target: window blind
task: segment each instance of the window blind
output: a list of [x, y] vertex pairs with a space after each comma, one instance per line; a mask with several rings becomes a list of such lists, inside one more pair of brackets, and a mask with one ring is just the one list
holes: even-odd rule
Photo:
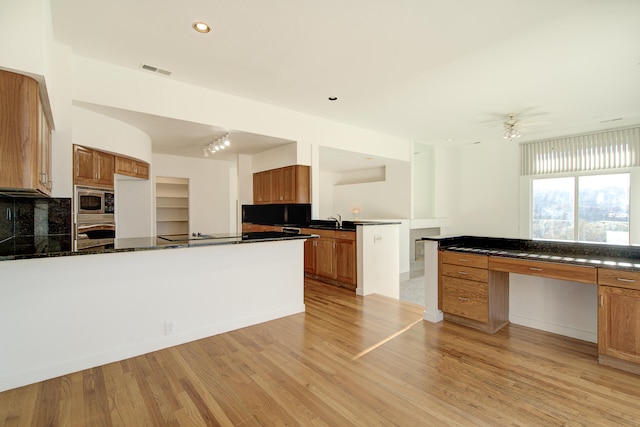
[[640, 128], [614, 129], [598, 133], [565, 137], [522, 144], [520, 148], [521, 152], [521, 176], [609, 169], [640, 166]]

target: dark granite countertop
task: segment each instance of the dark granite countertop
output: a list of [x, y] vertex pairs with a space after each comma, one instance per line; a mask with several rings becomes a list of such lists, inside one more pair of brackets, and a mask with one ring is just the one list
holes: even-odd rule
[[168, 239], [160, 237], [116, 238], [113, 247], [107, 247], [93, 248], [76, 251], [71, 250], [70, 242], [66, 247], [54, 244], [44, 245], [40, 251], [32, 252], [28, 250], [10, 252], [9, 242], [5, 242], [1, 245], [7, 245], [4, 252], [0, 252], [0, 261], [53, 257], [83, 255], [152, 250], [183, 248], [218, 245], [241, 244], [314, 238], [318, 236], [306, 234], [296, 234], [277, 232], [252, 232], [239, 235], [219, 234], [209, 234], [207, 238], [190, 239], [190, 235], [175, 239]]
[[345, 231], [356, 231], [357, 226], [393, 225], [396, 224], [400, 224], [400, 222], [394, 221], [342, 221], [342, 227], [337, 227], [336, 221], [328, 220], [312, 220], [308, 223], [300, 224], [281, 224], [264, 222], [266, 223], [252, 223], [255, 224], [266, 225], [290, 228], [303, 228]]
[[513, 258], [596, 267], [603, 267], [634, 271], [640, 271], [640, 246], [634, 245], [614, 245], [606, 244], [516, 239], [470, 236], [455, 236], [451, 237], [431, 236], [422, 238], [422, 240], [437, 241], [440, 249], [444, 250]]

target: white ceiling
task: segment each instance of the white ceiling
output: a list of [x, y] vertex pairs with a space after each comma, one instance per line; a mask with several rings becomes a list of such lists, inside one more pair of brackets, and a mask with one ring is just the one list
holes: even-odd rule
[[[609, 128], [640, 124], [640, 0], [323, 0], [183, 0], [177, 3], [152, 0], [52, 0], [55, 40], [71, 46], [74, 53], [138, 70], [143, 63], [172, 71], [173, 79], [431, 145], [463, 144], [500, 141], [504, 117], [511, 112], [519, 113], [524, 141]], [[154, 151], [172, 153], [199, 144], [207, 132], [230, 131], [187, 122], [162, 124], [166, 118], [104, 110], [144, 130], [163, 129], [152, 134]], [[198, 34], [190, 28], [194, 21], [207, 21], [214, 29], [208, 34]], [[267, 138], [267, 143], [277, 144], [290, 142]]]

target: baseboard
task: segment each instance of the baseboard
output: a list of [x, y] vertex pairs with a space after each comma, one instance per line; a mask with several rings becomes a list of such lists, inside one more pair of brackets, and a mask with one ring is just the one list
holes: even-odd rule
[[442, 321], [443, 321], [444, 316], [442, 311], [438, 310], [435, 312], [433, 312], [425, 310], [423, 313], [423, 319], [432, 323], [438, 323]]
[[406, 271], [408, 272], [403, 272], [399, 274], [399, 281], [401, 282], [406, 281], [411, 279], [411, 275], [410, 271]]
[[509, 317], [511, 323], [561, 335], [593, 343], [597, 343], [597, 331], [586, 331], [563, 325], [560, 325], [542, 321], [541, 320], [528, 318], [511, 314]]

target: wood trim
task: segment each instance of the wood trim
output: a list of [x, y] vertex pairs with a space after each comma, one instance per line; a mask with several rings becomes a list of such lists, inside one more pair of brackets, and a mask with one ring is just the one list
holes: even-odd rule
[[595, 267], [589, 267], [550, 262], [532, 261], [512, 258], [496, 257], [491, 256], [489, 259], [489, 268], [490, 270], [544, 277], [571, 281], [590, 284], [596, 284], [598, 274]]

